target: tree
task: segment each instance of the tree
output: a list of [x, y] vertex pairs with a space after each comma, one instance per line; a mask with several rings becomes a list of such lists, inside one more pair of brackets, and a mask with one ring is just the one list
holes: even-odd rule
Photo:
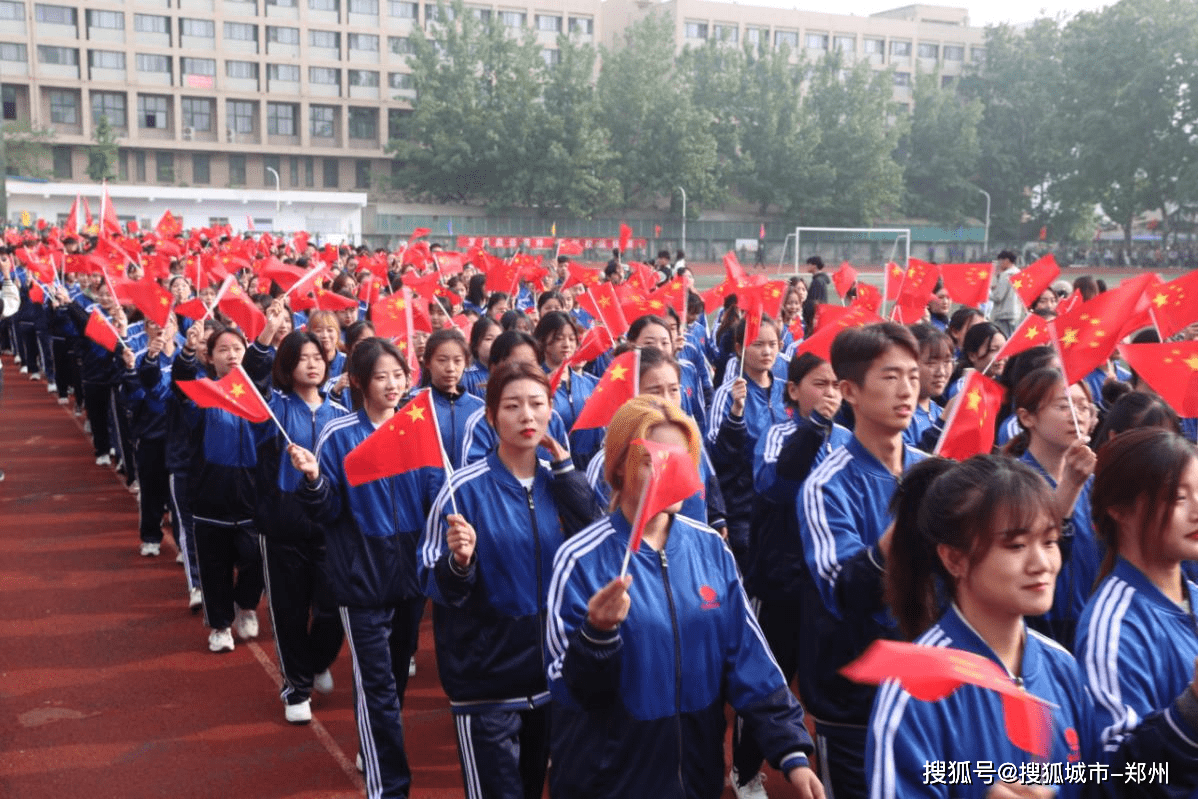
[[118, 147], [116, 134], [109, 122], [107, 115], [101, 114], [95, 125], [92, 137], [97, 144], [89, 148], [87, 174], [92, 181], [97, 182], [117, 179], [116, 168], [118, 157]]
[[3, 138], [5, 155], [5, 174], [10, 175], [42, 178], [50, 176], [50, 172], [45, 165], [50, 161], [51, 154], [50, 146], [55, 137], [54, 130], [42, 128], [33, 128], [26, 122], [11, 122], [0, 126], [0, 134]]
[[1063, 118], [1070, 135], [1070, 155], [1074, 168], [1063, 177], [1060, 196], [1079, 202], [1085, 199], [1099, 202], [1104, 212], [1123, 227], [1125, 244], [1130, 250], [1132, 221], [1146, 210], [1160, 211], [1166, 236], [1177, 210], [1195, 197], [1195, 187], [1186, 178], [1198, 163], [1198, 134], [1195, 130], [1193, 91], [1198, 84], [1198, 6], [1189, 0], [1122, 0], [1098, 12], [1081, 13], [1068, 25], [1062, 40]]
[[846, 69], [837, 53], [830, 53], [814, 68], [804, 102], [806, 117], [822, 133], [812, 155], [812, 161], [824, 169], [826, 177], [823, 182], [792, 187], [793, 204], [804, 224], [847, 226], [868, 226], [897, 209], [902, 189], [902, 170], [892, 157], [905, 120], [893, 119], [892, 96], [893, 79], [890, 72], [876, 72], [864, 61]]
[[897, 153], [899, 163], [904, 168], [903, 209], [907, 216], [927, 219], [958, 226], [964, 219], [964, 209], [976, 207], [979, 194], [973, 183], [980, 153], [978, 129], [983, 113], [982, 103], [977, 98], [966, 102], [952, 89], [941, 86], [939, 71], [931, 74], [917, 74], [909, 128], [901, 138]]

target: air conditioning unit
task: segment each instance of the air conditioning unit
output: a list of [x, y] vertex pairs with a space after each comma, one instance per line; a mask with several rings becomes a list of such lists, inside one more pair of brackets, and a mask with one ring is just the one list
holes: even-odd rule
[[195, 129], [192, 127], [189, 126], [182, 129], [182, 139], [185, 141], [190, 141], [194, 138]]

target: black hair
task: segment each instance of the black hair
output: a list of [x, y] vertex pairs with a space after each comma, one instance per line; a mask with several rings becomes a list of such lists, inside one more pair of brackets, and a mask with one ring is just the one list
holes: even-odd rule
[[568, 328], [573, 331], [577, 339], [581, 339], [581, 331], [575, 319], [568, 313], [561, 311], [554, 311], [546, 314], [540, 319], [532, 334], [533, 338], [538, 342], [542, 352], [553, 339], [563, 330]]
[[556, 299], [560, 303], [564, 304], [564, 299], [561, 293], [555, 289], [551, 289], [541, 293], [537, 299], [536, 307], [539, 313], [546, 303]]
[[294, 388], [293, 373], [300, 360], [304, 345], [311, 343], [315, 345], [325, 367], [325, 373], [319, 382], [323, 384], [328, 377], [328, 361], [319, 340], [313, 333], [302, 331], [293, 331], [283, 338], [277, 349], [271, 372], [272, 385], [286, 392], [292, 392]]
[[[828, 362], [811, 352], [805, 352], [792, 358], [788, 364], [787, 375], [787, 382], [798, 386], [806, 376], [820, 366]], [[785, 395], [785, 403], [793, 407], [797, 407], [797, 403], [792, 400], [788, 391]]]
[[1181, 433], [1180, 424], [1177, 414], [1165, 403], [1159, 397], [1136, 391], [1129, 391], [1120, 397], [1110, 406], [1102, 422], [1095, 432], [1093, 439], [1095, 447], [1100, 447], [1118, 435], [1132, 429], [1143, 428], [1162, 428], [1177, 434]]
[[359, 342], [348, 357], [345, 370], [349, 378], [352, 405], [355, 410], [363, 407], [364, 397], [363, 387], [369, 384], [376, 364], [381, 357], [388, 355], [394, 358], [410, 381], [410, 370], [406, 359], [392, 342], [378, 337], [368, 337]]
[[479, 350], [483, 339], [492, 327], [502, 327], [493, 318], [483, 315], [476, 319], [472, 327], [469, 338], [469, 347], [473, 360], [480, 361]]
[[663, 327], [669, 335], [671, 328], [667, 321], [660, 316], [652, 314], [646, 314], [633, 321], [625, 337], [630, 341], [634, 341], [647, 326], [651, 325], [657, 325]]
[[526, 345], [533, 349], [538, 364], [543, 361], [543, 356], [537, 341], [528, 333], [517, 330], [504, 330], [492, 343], [488, 368], [493, 371], [498, 364], [508, 359], [514, 350], [521, 346]]
[[832, 366], [839, 380], [848, 380], [863, 387], [867, 372], [875, 360], [892, 348], [896, 347], [906, 352], [917, 362], [919, 361], [919, 348], [915, 338], [907, 328], [894, 322], [883, 322], [859, 327], [847, 328], [839, 332], [833, 341], [830, 354]]

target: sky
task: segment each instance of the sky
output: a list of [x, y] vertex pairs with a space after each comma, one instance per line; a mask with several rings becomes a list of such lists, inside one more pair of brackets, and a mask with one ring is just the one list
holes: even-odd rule
[[[968, 0], [964, 2], [948, 0], [923, 0], [929, 4], [968, 8], [971, 25], [979, 27], [1000, 23], [1021, 24], [1043, 16], [1054, 17], [1063, 12], [1069, 17], [1083, 10], [1096, 10], [1111, 4], [1111, 0], [1068, 0], [1064, 2], [1049, 0]], [[842, 0], [836, 4], [835, 12], [863, 16], [915, 3], [915, 0]], [[751, 0], [751, 4], [827, 12], [831, 10], [826, 4], [809, 0]]]

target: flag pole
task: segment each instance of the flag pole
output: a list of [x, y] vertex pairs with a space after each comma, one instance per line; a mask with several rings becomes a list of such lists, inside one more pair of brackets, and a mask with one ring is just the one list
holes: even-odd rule
[[1062, 364], [1061, 373], [1064, 384], [1066, 397], [1077, 437], [1081, 440], [1082, 434], [1075, 406], [1070, 391], [1070, 385], [1064, 369], [1064, 357], [1053, 325], [1049, 325], [1049, 329], [1054, 348], [1058, 357]]
[[[289, 447], [293, 442], [287, 432], [271, 408], [266, 397], [262, 397], [264, 407], [272, 420], [280, 431]], [[253, 381], [239, 363], [236, 368], [256, 393], [257, 389]]]
[[648, 479], [643, 486], [631, 530], [629, 544], [626, 549], [620, 573], [621, 579], [627, 575], [631, 557], [633, 553], [632, 548], [633, 537], [641, 524], [648, 492], [649, 484]]
[[431, 399], [432, 386], [427, 389], [430, 395], [429, 405], [443, 465], [446, 475], [446, 485], [448, 489], [454, 515], [460, 515], [456, 501], [456, 497], [452, 485], [452, 479], [454, 470], [449, 460], [444, 447], [444, 443], [441, 437], [439, 427], [439, 421], [436, 415], [436, 410]]
[[208, 307], [203, 317], [197, 321], [197, 324], [202, 324], [211, 316], [231, 284], [234, 279], [230, 274], [223, 282], [214, 299], [212, 305]]

